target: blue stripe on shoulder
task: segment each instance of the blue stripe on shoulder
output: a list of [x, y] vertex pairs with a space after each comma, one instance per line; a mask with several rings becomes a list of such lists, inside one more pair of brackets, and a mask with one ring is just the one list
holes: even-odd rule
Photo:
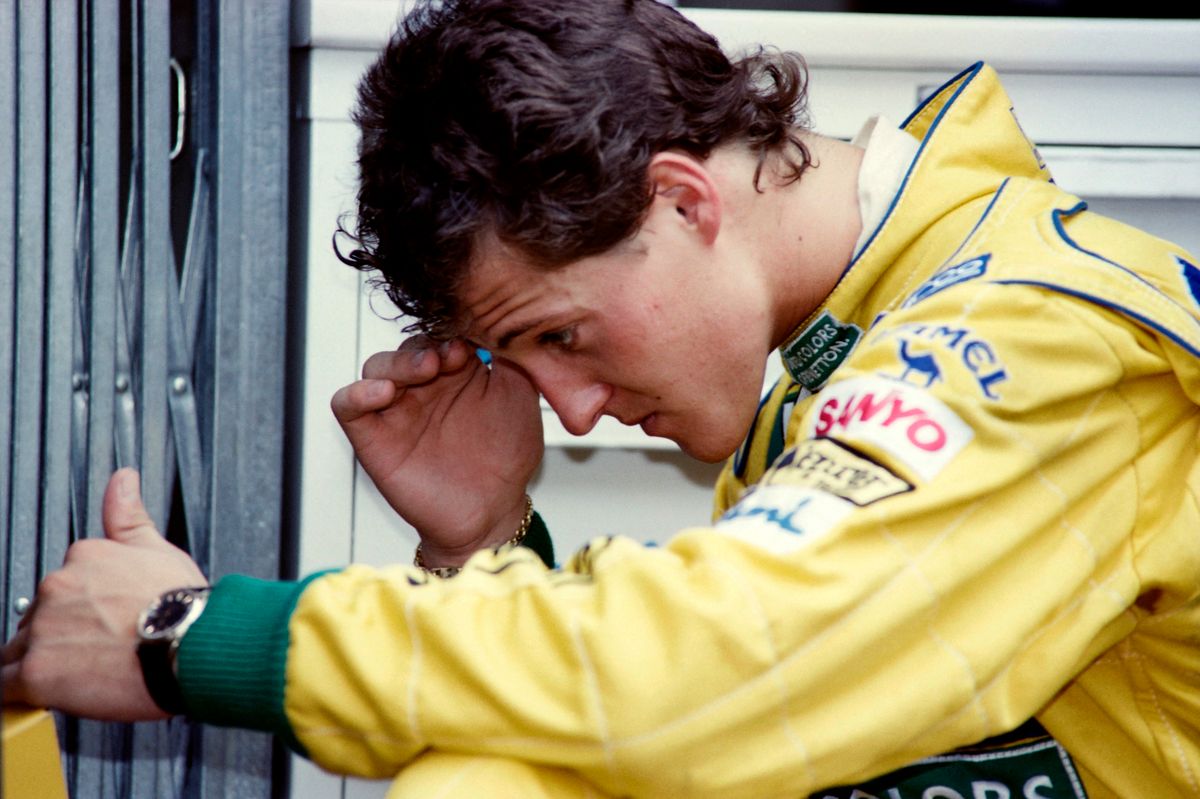
[[1029, 285], [1045, 288], [1064, 294], [1080, 298], [1100, 306], [1112, 309], [1128, 317], [1161, 334], [1194, 356], [1200, 357], [1200, 350], [1160, 323], [1129, 308], [1103, 298], [1046, 281], [1039, 281], [1023, 279], [1001, 279], [993, 282], [1004, 284]]
[[[1077, 251], [1094, 258], [1127, 274], [1159, 296], [1192, 316], [1192, 312], [1186, 308], [1176, 299], [1163, 291], [1134, 270], [1093, 251], [1086, 249], [1069, 236], [1062, 223], [1063, 219], [1088, 208], [1086, 202], [1081, 201], [1070, 209], [1053, 211], [1052, 214], [1055, 228], [1063, 241]], [[1175, 336], [1168, 334], [1170, 338], [1185, 347], [1190, 352], [1195, 352], [1192, 347], [1177, 341]], [[1129, 315], [1135, 316], [1130, 310]]]
[[983, 62], [979, 61], [947, 82], [922, 103], [899, 127], [904, 127], [947, 87], [965, 76], [969, 76], [943, 106], [921, 141], [917, 152], [912, 160], [896, 194], [880, 222], [867, 240], [854, 256], [843, 272], [841, 277], [848, 273], [868, 249], [892, 215], [898, 201], [904, 193], [913, 171], [929, 141], [935, 132], [942, 119], [955, 101], [983, 68]]
[[1128, 274], [1158, 294], [1169, 300], [1173, 303], [1178, 304], [1175, 300], [1148, 281], [1135, 271], [1100, 254], [1085, 248], [1072, 239], [1063, 226], [1062, 220], [1086, 209], [1088, 204], [1081, 202], [1069, 209], [1064, 210], [1058, 209], [1052, 211], [1053, 224], [1057, 232], [1064, 242], [1077, 251], [1116, 268]]
[[921, 102], [915, 110], [900, 124], [901, 129], [906, 126], [913, 120], [946, 88], [969, 74], [974, 78], [974, 73], [978, 73], [984, 65], [983, 61], [976, 62], [945, 82]]

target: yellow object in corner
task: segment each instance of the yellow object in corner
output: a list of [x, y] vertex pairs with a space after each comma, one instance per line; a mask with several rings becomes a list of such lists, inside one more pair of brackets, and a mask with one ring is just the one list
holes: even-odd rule
[[68, 799], [53, 716], [44, 710], [26, 708], [4, 707], [2, 720], [3, 740], [3, 763], [2, 796], [6, 799]]

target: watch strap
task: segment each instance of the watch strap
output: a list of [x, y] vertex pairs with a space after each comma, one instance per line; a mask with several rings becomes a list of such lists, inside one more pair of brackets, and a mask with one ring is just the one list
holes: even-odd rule
[[182, 714], [185, 710], [182, 690], [172, 667], [171, 658], [171, 645], [163, 641], [157, 642], [143, 642], [138, 645], [137, 652], [145, 685], [149, 694], [157, 706], [164, 711], [173, 715]]

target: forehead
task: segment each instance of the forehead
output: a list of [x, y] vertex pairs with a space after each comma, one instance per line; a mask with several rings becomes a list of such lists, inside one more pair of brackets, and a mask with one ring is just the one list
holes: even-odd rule
[[458, 300], [457, 326], [465, 337], [494, 345], [498, 343], [497, 326], [514, 316], [532, 317], [551, 299], [564, 293], [563, 284], [569, 283], [568, 267], [550, 268], [541, 267], [512, 248], [493, 243], [479, 247], [456, 292]]
[[603, 253], [556, 266], [546, 266], [508, 247], [497, 246], [480, 249], [461, 284], [458, 294], [462, 326], [468, 338], [495, 345], [515, 326], [525, 328], [542, 322], [593, 313], [621, 313], [625, 298], [647, 278], [640, 268], [646, 252], [640, 245], [625, 242]]

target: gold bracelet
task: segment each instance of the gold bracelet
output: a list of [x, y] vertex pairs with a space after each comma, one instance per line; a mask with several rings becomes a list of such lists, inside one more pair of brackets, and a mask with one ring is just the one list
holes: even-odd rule
[[[526, 493], [525, 498], [525, 508], [523, 518], [516, 532], [507, 541], [495, 547], [496, 551], [506, 548], [518, 546], [525, 538], [531, 525], [533, 510], [532, 498]], [[438, 567], [428, 566], [424, 561], [422, 553], [422, 542], [419, 542], [414, 553], [413, 564], [425, 572], [440, 578], [447, 578], [455, 576], [461, 571], [461, 567]]]

